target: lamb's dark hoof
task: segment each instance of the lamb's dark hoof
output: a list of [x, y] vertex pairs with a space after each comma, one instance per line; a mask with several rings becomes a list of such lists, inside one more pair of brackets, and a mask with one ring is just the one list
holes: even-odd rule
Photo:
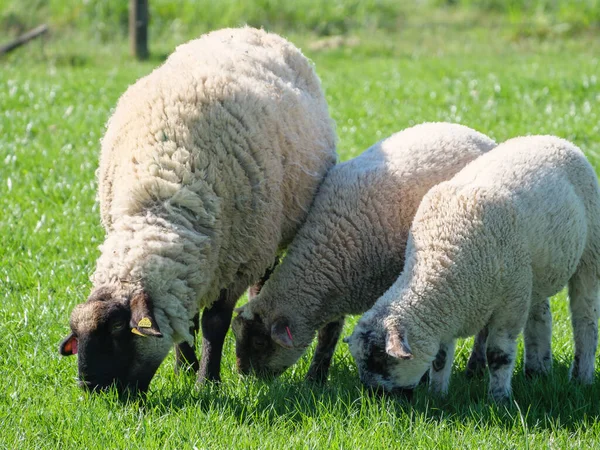
[[313, 370], [311, 366], [305, 377], [305, 381], [313, 384], [322, 385], [326, 384], [328, 377], [328, 370], [319, 369]]
[[465, 371], [465, 376], [469, 379], [476, 378], [480, 378], [484, 375], [486, 367], [486, 359], [480, 359], [470, 358], [467, 364]]
[[194, 348], [188, 344], [184, 342], [175, 346], [175, 355], [176, 359], [175, 364], [175, 374], [194, 374], [198, 372], [200, 366]]

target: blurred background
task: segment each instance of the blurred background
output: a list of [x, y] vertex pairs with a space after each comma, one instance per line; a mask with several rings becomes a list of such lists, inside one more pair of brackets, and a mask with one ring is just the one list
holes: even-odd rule
[[[127, 55], [130, 4], [144, 3], [148, 4], [148, 48], [151, 55], [160, 56], [170, 52], [175, 45], [212, 29], [247, 24], [290, 35], [308, 35], [314, 40], [321, 37], [321, 43], [312, 43], [316, 47], [344, 47], [344, 37], [357, 36], [385, 41], [387, 36], [413, 27], [428, 32], [453, 26], [466, 28], [485, 27], [509, 39], [528, 37], [547, 38], [555, 36], [569, 36], [596, 31], [600, 25], [600, 0], [423, 0], [410, 1], [388, 0], [180, 0], [150, 0], [146, 1], [108, 0], [0, 0], [0, 46], [40, 25], [47, 24], [50, 32], [41, 39], [49, 43], [44, 50], [46, 57], [67, 58], [71, 54], [73, 64], [81, 63], [92, 56], [87, 53], [93, 48], [95, 52], [109, 51], [113, 55]], [[378, 47], [388, 51], [397, 45], [391, 38], [389, 42], [380, 42]]]

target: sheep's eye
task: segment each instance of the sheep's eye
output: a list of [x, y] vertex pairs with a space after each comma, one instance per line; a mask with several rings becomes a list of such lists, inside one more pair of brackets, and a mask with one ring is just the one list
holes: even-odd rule
[[257, 349], [261, 349], [265, 347], [267, 343], [267, 339], [262, 336], [255, 336], [252, 341], [253, 343], [253, 347]]
[[378, 362], [382, 362], [386, 360], [388, 356], [386, 352], [382, 349], [379, 347], [373, 347], [371, 351], [371, 355], [373, 359], [374, 360]]
[[113, 331], [111, 332], [117, 333], [122, 331], [125, 329], [126, 325], [124, 321], [118, 321], [113, 324], [111, 330]]

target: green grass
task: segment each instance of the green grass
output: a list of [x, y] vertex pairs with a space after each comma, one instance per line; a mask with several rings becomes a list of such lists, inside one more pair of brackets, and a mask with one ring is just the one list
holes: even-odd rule
[[[493, 20], [510, 24], [515, 35], [577, 34], [591, 30], [597, 31], [600, 26], [600, 0], [411, 0], [407, 1], [387, 0], [200, 0], [150, 0], [149, 4], [150, 18], [149, 35], [161, 39], [195, 36], [207, 30], [229, 26], [238, 26], [243, 23], [288, 31], [309, 32], [325, 36], [363, 31], [385, 30], [393, 32], [404, 27], [415, 19], [431, 21], [446, 22], [454, 15], [464, 16], [475, 22]], [[0, 41], [41, 23], [48, 23], [54, 31], [61, 33], [76, 31], [85, 33], [92, 40], [105, 43], [121, 39], [127, 35], [128, 19], [128, 1], [104, 0], [0, 0]]]
[[[354, 364], [343, 343], [336, 354], [328, 386], [321, 388], [303, 383], [310, 354], [280, 379], [270, 383], [240, 377], [235, 371], [233, 337], [227, 338], [223, 367], [223, 384], [195, 390], [192, 377], [174, 377], [172, 356], [166, 360], [153, 381], [148, 401], [122, 402], [113, 394], [90, 396], [76, 388], [76, 359], [58, 357], [57, 344], [68, 331], [68, 315], [75, 304], [84, 300], [90, 288], [89, 278], [103, 237], [95, 195], [94, 175], [103, 127], [119, 95], [139, 77], [149, 72], [177, 41], [177, 37], [152, 43], [155, 57], [147, 63], [134, 63], [125, 58], [126, 44], [120, 40], [105, 46], [76, 34], [56, 35], [42, 49], [35, 43], [3, 60], [0, 72], [0, 362], [0, 448], [420, 448], [594, 448], [600, 446], [600, 383], [585, 387], [569, 384], [566, 374], [573, 354], [567, 304], [563, 293], [554, 300], [554, 373], [546, 379], [527, 381], [518, 363], [513, 382], [515, 403], [506, 409], [487, 402], [485, 380], [466, 381], [462, 375], [471, 340], [460, 343], [448, 399], [430, 398], [425, 389], [418, 390], [414, 404], [369, 398], [362, 392]], [[288, 34], [314, 61], [326, 89], [332, 115], [337, 122], [342, 160], [356, 155], [372, 143], [400, 129], [424, 121], [444, 120], [465, 123], [501, 141], [518, 134], [549, 133], [570, 139], [582, 148], [599, 171], [599, 42], [585, 36], [516, 39], [511, 27], [474, 27], [459, 23], [353, 33], [340, 45], [294, 29]], [[355, 317], [345, 327], [348, 335]]]

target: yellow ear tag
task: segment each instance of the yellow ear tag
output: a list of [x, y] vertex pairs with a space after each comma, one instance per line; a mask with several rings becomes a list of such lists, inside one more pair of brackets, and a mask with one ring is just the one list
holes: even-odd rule
[[140, 328], [150, 328], [152, 327], [152, 323], [150, 319], [148, 317], [144, 317], [138, 322], [137, 326]]
[[142, 333], [136, 328], [132, 328], [131, 331], [134, 334], [139, 335], [137, 336], [148, 337]]

